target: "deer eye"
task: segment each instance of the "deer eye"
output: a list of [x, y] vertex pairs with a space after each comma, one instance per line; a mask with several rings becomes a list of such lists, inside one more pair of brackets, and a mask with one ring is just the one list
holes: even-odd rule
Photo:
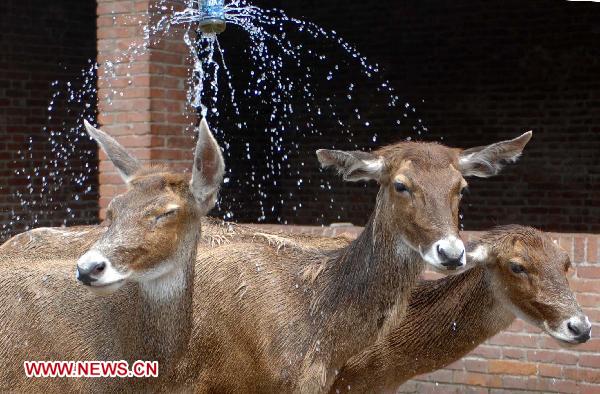
[[510, 262], [510, 268], [513, 273], [518, 274], [526, 273], [526, 271], [524, 266], [518, 263], [514, 262]]
[[407, 186], [404, 183], [400, 182], [394, 182], [394, 187], [396, 191], [396, 192], [401, 193], [408, 192], [409, 190]]
[[177, 211], [177, 209], [172, 209], [170, 210], [165, 212], [157, 216], [156, 217], [156, 221], [160, 221], [161, 220], [175, 215]]
[[460, 197], [462, 197], [467, 194], [468, 194], [469, 190], [468, 187], [463, 187], [460, 191]]

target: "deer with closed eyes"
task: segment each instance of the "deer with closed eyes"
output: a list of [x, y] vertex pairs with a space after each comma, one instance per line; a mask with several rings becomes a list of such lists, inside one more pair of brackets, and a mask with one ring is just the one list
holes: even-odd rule
[[[201, 218], [214, 206], [224, 171], [222, 154], [206, 123], [202, 121], [199, 130], [191, 178], [163, 167], [144, 167], [110, 136], [86, 123], [87, 131], [100, 145], [128, 185], [128, 191], [112, 200], [108, 209], [109, 221], [89, 238], [91, 228], [70, 232], [58, 229], [43, 241], [42, 253], [3, 253], [0, 258], [0, 390], [15, 392], [105, 392], [158, 391], [166, 386], [174, 389], [172, 375], [176, 365], [186, 355], [192, 328], [194, 281], [196, 256], [201, 232]], [[25, 360], [62, 360], [66, 361], [123, 360], [133, 363], [137, 360], [159, 361], [159, 378], [26, 378], [23, 368]], [[53, 257], [52, 249], [62, 256], [70, 247], [79, 247], [79, 259]]]

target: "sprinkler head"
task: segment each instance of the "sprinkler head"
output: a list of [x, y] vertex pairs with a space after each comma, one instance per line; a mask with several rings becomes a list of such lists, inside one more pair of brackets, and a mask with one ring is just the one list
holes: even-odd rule
[[200, 0], [200, 7], [201, 17], [199, 23], [199, 29], [206, 34], [220, 34], [226, 29], [226, 23], [224, 5], [224, 0]]

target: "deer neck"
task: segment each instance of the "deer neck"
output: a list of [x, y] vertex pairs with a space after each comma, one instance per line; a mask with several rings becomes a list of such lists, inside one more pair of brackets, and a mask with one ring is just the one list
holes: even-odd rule
[[[491, 272], [484, 268], [479, 268], [483, 271], [482, 275], [486, 284], [486, 296], [493, 300], [494, 308], [490, 308], [490, 310], [483, 312], [483, 314], [489, 326], [495, 328], [495, 331], [490, 331], [489, 336], [490, 337], [496, 334], [500, 331], [507, 328], [517, 317], [521, 317], [525, 321], [529, 321], [526, 317], [521, 315], [520, 311], [510, 300], [504, 293], [501, 284], [494, 280]], [[497, 327], [492, 326], [493, 321], [497, 323]]]
[[433, 342], [445, 349], [454, 349], [461, 352], [459, 356], [451, 351], [445, 352], [449, 362], [474, 348], [486, 340], [509, 326], [514, 321], [515, 316], [504, 300], [498, 297], [493, 278], [488, 270], [479, 265], [456, 276], [446, 277], [436, 281], [422, 283], [414, 291], [410, 301], [410, 311], [405, 323], [408, 332], [413, 324], [430, 328], [431, 335], [423, 335], [423, 346], [430, 347]]
[[175, 254], [161, 265], [174, 267], [154, 280], [141, 283], [139, 287], [139, 299], [136, 310], [137, 336], [135, 343], [137, 349], [132, 349], [139, 359], [142, 354], [146, 360], [158, 361], [163, 375], [186, 350], [191, 331], [194, 270], [198, 243], [200, 236], [198, 229], [200, 224], [196, 223], [194, 227], [190, 227]]
[[438, 280], [421, 282], [412, 291], [406, 316], [390, 330], [389, 334], [351, 359], [343, 368], [330, 392], [335, 392], [350, 385], [354, 391], [395, 392], [400, 385], [412, 377], [439, 369], [461, 358], [489, 338], [509, 326], [514, 319], [514, 315], [495, 294], [491, 276], [485, 268], [477, 266], [458, 275], [446, 277]]
[[[337, 271], [335, 277], [339, 278], [334, 286], [339, 302], [347, 304], [348, 300], [360, 304], [355, 310], [361, 315], [357, 317], [357, 322], [375, 318], [376, 329], [385, 331], [387, 326], [393, 324], [405, 309], [408, 296], [411, 288], [415, 285], [424, 264], [418, 253], [410, 248], [400, 235], [388, 230], [380, 215], [374, 213], [358, 238], [351, 243], [342, 253], [339, 259], [333, 265]], [[365, 327], [373, 326], [366, 323]]]

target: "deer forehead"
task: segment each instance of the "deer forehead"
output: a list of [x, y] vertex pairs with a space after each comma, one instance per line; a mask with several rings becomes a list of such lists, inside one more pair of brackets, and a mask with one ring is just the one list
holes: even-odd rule
[[405, 160], [400, 163], [399, 167], [395, 170], [393, 175], [392, 178], [394, 182], [401, 182], [406, 184], [410, 184], [412, 182], [411, 181], [408, 175], [410, 172], [412, 168], [412, 161], [410, 160]]
[[189, 179], [179, 174], [159, 173], [161, 174], [152, 174], [136, 178], [130, 182], [131, 188], [128, 192], [123, 195], [124, 199], [135, 196], [136, 200], [148, 203], [157, 203], [165, 205], [170, 201], [181, 206], [182, 201], [192, 201], [192, 195], [189, 186]]
[[434, 142], [421, 142], [406, 141], [395, 144], [385, 146], [376, 151], [375, 154], [382, 156], [387, 160], [393, 163], [398, 163], [404, 160], [409, 160], [423, 162], [432, 165], [447, 165], [453, 163], [458, 165], [460, 150], [455, 148], [450, 148]]
[[500, 246], [498, 254], [500, 258], [498, 262], [505, 263], [509, 261], [517, 262], [523, 264], [532, 262], [532, 260], [536, 260], [535, 255], [538, 248], [539, 250], [539, 246], [529, 245], [520, 238], [516, 238], [510, 243], [504, 243]]
[[424, 189], [431, 189], [437, 192], [442, 190], [466, 187], [468, 185], [466, 181], [462, 176], [459, 170], [453, 165], [448, 163], [438, 166], [433, 166], [429, 163], [422, 163], [412, 160], [404, 160], [398, 165], [397, 169], [393, 170], [391, 178], [393, 182], [400, 182], [410, 186], [418, 186]]
[[181, 196], [168, 188], [160, 190], [156, 190], [152, 192], [148, 192], [143, 190], [132, 190], [115, 198], [109, 205], [108, 209], [112, 214], [123, 215], [129, 217], [144, 216], [150, 214], [156, 214], [181, 208], [186, 206], [189, 199]]
[[142, 190], [146, 192], [150, 192], [155, 191], [159, 192], [167, 188], [177, 192], [181, 192], [189, 189], [189, 177], [182, 174], [178, 174], [163, 172], [153, 173], [151, 172], [147, 174], [142, 174], [133, 178], [130, 183], [132, 189]]
[[533, 268], [539, 269], [545, 271], [557, 269], [561, 271], [568, 267], [570, 263], [569, 255], [550, 239], [546, 239], [540, 234], [528, 234], [528, 236], [514, 239], [512, 247], [506, 247], [504, 255], [505, 259], [518, 262]]

